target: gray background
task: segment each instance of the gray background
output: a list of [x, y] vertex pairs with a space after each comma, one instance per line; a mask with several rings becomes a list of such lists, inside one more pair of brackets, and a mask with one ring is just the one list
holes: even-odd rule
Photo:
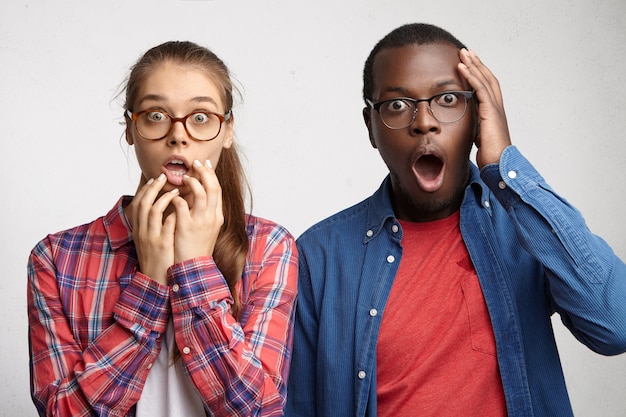
[[[379, 1], [319, 0], [314, 2], [197, 0], [27, 1], [8, 0], [0, 2], [0, 108], [2, 164], [0, 279], [0, 416], [24, 416], [36, 414], [29, 397], [26, 297], [26, 262], [30, 249], [46, 234], [93, 220], [109, 210], [121, 194], [133, 194], [139, 175], [133, 153], [122, 140], [122, 102], [114, 97], [131, 64], [148, 48], [169, 39], [192, 40], [214, 49], [226, 62], [241, 85], [244, 101], [235, 108], [237, 137], [244, 150], [254, 192], [254, 213], [286, 225], [296, 237], [314, 222], [364, 198], [377, 188], [386, 171], [376, 151], [370, 147], [361, 115], [361, 72], [364, 61], [375, 42], [396, 26], [417, 20], [445, 27], [476, 51], [501, 81], [513, 141], [535, 165], [554, 188], [582, 211], [591, 229], [605, 238], [622, 258], [626, 258], [626, 238], [622, 214], [626, 196], [623, 184], [626, 165], [625, 129], [626, 4], [622, 1], [442, 1], [394, 0]], [[575, 412], [579, 416], [626, 416], [626, 355], [610, 358], [596, 355], [574, 340], [555, 317], [555, 329]]]

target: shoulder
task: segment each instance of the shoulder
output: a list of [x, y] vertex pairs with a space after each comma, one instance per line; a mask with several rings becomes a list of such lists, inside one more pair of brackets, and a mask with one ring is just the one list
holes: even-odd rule
[[279, 247], [281, 251], [289, 253], [295, 252], [295, 239], [291, 233], [283, 226], [273, 221], [260, 217], [258, 217], [247, 213], [246, 220], [247, 233], [250, 245], [249, 252], [258, 254], [261, 252], [265, 254], [276, 251]]
[[99, 236], [103, 237], [105, 236], [102, 216], [94, 221], [49, 234], [36, 245], [35, 249], [42, 246], [47, 246], [51, 248], [62, 248], [70, 251], [83, 245], [87, 241], [92, 240]]
[[294, 239], [290, 232], [283, 226], [273, 221], [260, 217], [249, 214], [246, 214], [246, 220], [247, 232], [249, 237], [271, 237], [275, 239]]
[[297, 242], [299, 246], [310, 244], [317, 241], [330, 239], [334, 235], [344, 236], [351, 233], [356, 228], [360, 231], [365, 223], [368, 215], [369, 204], [371, 197], [368, 198], [354, 205], [344, 209], [316, 223], [310, 227], [298, 237]]
[[[96, 245], [100, 246], [108, 242], [109, 238], [108, 228], [117, 223], [113, 220], [122, 221], [117, 219], [121, 218], [122, 197], [108, 213], [89, 222], [53, 233], [47, 235], [45, 238], [38, 242], [32, 252], [36, 253], [39, 251], [49, 251], [53, 253], [66, 252], [78, 255], [86, 251], [85, 247]], [[127, 231], [126, 235], [130, 234]]]

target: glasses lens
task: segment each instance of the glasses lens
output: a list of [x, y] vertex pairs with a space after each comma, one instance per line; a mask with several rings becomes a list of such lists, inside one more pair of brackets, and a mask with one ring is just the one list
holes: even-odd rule
[[385, 102], [383, 102], [379, 109], [379, 113], [383, 122], [391, 129], [400, 129], [408, 126], [412, 123], [414, 116], [416, 107], [414, 102], [404, 99], [396, 99]]
[[159, 139], [163, 137], [167, 134], [171, 123], [168, 115], [164, 112], [156, 111], [149, 111], [139, 114], [139, 115], [136, 121], [136, 127], [140, 135], [146, 139]]
[[188, 133], [194, 138], [198, 140], [210, 140], [216, 137], [219, 133], [221, 126], [221, 121], [216, 114], [208, 113], [194, 113], [189, 115], [188, 115], [185, 123]]
[[443, 123], [449, 123], [457, 121], [462, 118], [465, 113], [467, 105], [467, 98], [462, 94], [458, 92], [447, 92], [433, 97], [430, 103], [430, 108], [433, 115], [437, 120]]

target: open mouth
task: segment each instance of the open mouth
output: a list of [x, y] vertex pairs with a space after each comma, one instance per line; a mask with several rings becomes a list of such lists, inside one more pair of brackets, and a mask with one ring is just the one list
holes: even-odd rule
[[445, 163], [438, 157], [431, 154], [427, 154], [421, 156], [414, 164], [413, 170], [419, 185], [424, 191], [431, 192], [437, 191], [443, 184], [444, 171]]
[[415, 167], [416, 174], [427, 180], [432, 180], [436, 178], [441, 172], [443, 167], [443, 162], [437, 157], [433, 155], [430, 154], [421, 156], [416, 162]]
[[179, 186], [183, 184], [183, 176], [189, 171], [184, 161], [177, 159], [172, 159], [166, 163], [163, 167], [163, 171], [167, 178], [168, 182], [174, 185]]

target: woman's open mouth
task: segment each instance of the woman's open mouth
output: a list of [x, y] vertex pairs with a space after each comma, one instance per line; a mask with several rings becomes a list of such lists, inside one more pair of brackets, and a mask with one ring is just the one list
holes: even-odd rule
[[187, 174], [188, 169], [184, 161], [180, 159], [175, 158], [170, 160], [162, 166], [162, 171], [166, 176], [168, 182], [176, 186], [181, 186], [183, 183], [183, 176]]

